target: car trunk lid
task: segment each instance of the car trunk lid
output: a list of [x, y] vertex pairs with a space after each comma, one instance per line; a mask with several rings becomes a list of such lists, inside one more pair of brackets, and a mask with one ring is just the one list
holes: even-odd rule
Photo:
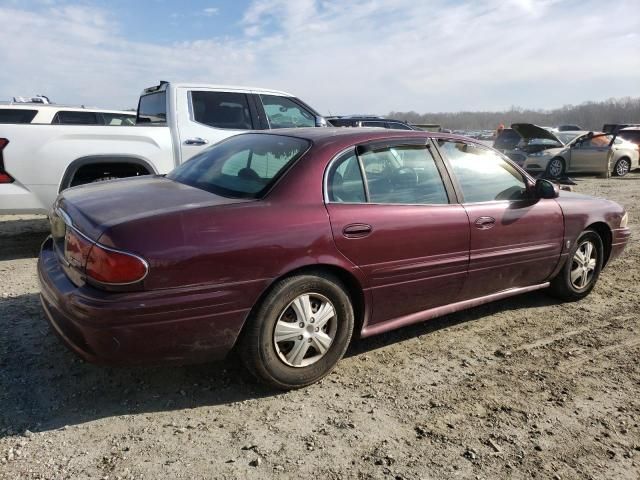
[[247, 199], [226, 198], [168, 179], [163, 176], [150, 176], [142, 178], [137, 177], [85, 185], [64, 191], [57, 199], [51, 216], [53, 236], [57, 225], [59, 235], [60, 221], [56, 219], [61, 215], [66, 216], [66, 223], [70, 223], [91, 240], [97, 241], [105, 230], [119, 224], [163, 214], [178, 210], [185, 211], [207, 207], [221, 206], [251, 201]]

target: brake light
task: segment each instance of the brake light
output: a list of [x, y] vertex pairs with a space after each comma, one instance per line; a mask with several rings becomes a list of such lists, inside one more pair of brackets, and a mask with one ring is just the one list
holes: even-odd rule
[[4, 162], [2, 152], [7, 145], [9, 144], [9, 140], [5, 138], [0, 138], [0, 184], [12, 183], [14, 180], [9, 174], [5, 172]]
[[124, 252], [113, 250], [90, 241], [72, 228], [68, 228], [65, 237], [65, 258], [69, 264], [85, 272], [89, 278], [104, 284], [128, 284], [140, 281], [146, 276], [148, 269], [148, 264], [140, 257]]
[[85, 269], [87, 275], [91, 278], [99, 282], [109, 284], [128, 284], [140, 281], [146, 276], [148, 269], [148, 264], [141, 258], [131, 254], [108, 249], [97, 244], [94, 244], [92, 249], [90, 250]]
[[84, 269], [90, 251], [94, 244], [70, 228], [68, 228], [65, 234], [64, 253], [65, 258], [69, 264], [79, 269]]

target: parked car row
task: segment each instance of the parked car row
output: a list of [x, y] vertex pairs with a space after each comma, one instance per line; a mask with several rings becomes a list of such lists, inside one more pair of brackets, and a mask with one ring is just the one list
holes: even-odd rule
[[521, 123], [511, 125], [511, 129], [505, 129], [494, 142], [494, 148], [499, 150], [528, 171], [537, 174], [543, 174], [551, 178], [558, 178], [570, 173], [602, 172], [605, 168], [611, 168], [611, 173], [618, 176], [623, 176], [633, 169], [639, 168], [640, 144], [633, 128], [622, 129], [615, 133], [604, 133], [572, 130], [556, 131], [530, 124]]

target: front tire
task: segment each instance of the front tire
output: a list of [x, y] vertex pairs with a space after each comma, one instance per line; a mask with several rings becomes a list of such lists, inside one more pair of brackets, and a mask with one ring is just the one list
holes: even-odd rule
[[259, 380], [271, 386], [284, 390], [299, 388], [315, 383], [331, 372], [346, 351], [353, 333], [354, 315], [350, 299], [340, 281], [333, 276], [319, 273], [314, 275], [299, 275], [284, 279], [275, 284], [248, 321], [239, 344], [239, 353], [247, 369]]
[[545, 172], [547, 177], [556, 179], [562, 176], [564, 172], [565, 168], [564, 161], [561, 157], [555, 157], [550, 160], [548, 164]]
[[603, 262], [603, 243], [599, 235], [594, 230], [585, 230], [578, 238], [570, 252], [565, 264], [559, 274], [552, 280], [550, 290], [553, 295], [565, 301], [577, 301], [587, 296], [594, 287], [599, 277]]
[[631, 169], [631, 161], [627, 158], [620, 158], [616, 163], [614, 168], [613, 173], [616, 176], [622, 177], [629, 173]]

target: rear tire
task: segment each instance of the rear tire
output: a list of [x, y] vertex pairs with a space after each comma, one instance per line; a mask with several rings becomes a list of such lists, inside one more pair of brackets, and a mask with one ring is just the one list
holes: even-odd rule
[[625, 157], [618, 160], [615, 165], [612, 174], [616, 176], [622, 177], [629, 173], [631, 169], [631, 163], [629, 159]]
[[562, 269], [556, 277], [552, 280], [550, 290], [551, 294], [565, 301], [577, 301], [587, 296], [595, 286], [602, 268], [604, 254], [603, 242], [599, 235], [593, 230], [586, 230], [577, 238]]
[[260, 381], [278, 389], [286, 390], [304, 387], [318, 381], [331, 372], [346, 351], [352, 336], [354, 321], [353, 307], [346, 290], [338, 279], [330, 275], [319, 273], [312, 275], [299, 275], [283, 279], [275, 284], [248, 320], [239, 343], [239, 353], [246, 368]]
[[549, 162], [546, 169], [545, 174], [547, 177], [555, 179], [561, 177], [564, 173], [565, 169], [564, 160], [560, 157], [553, 157]]

